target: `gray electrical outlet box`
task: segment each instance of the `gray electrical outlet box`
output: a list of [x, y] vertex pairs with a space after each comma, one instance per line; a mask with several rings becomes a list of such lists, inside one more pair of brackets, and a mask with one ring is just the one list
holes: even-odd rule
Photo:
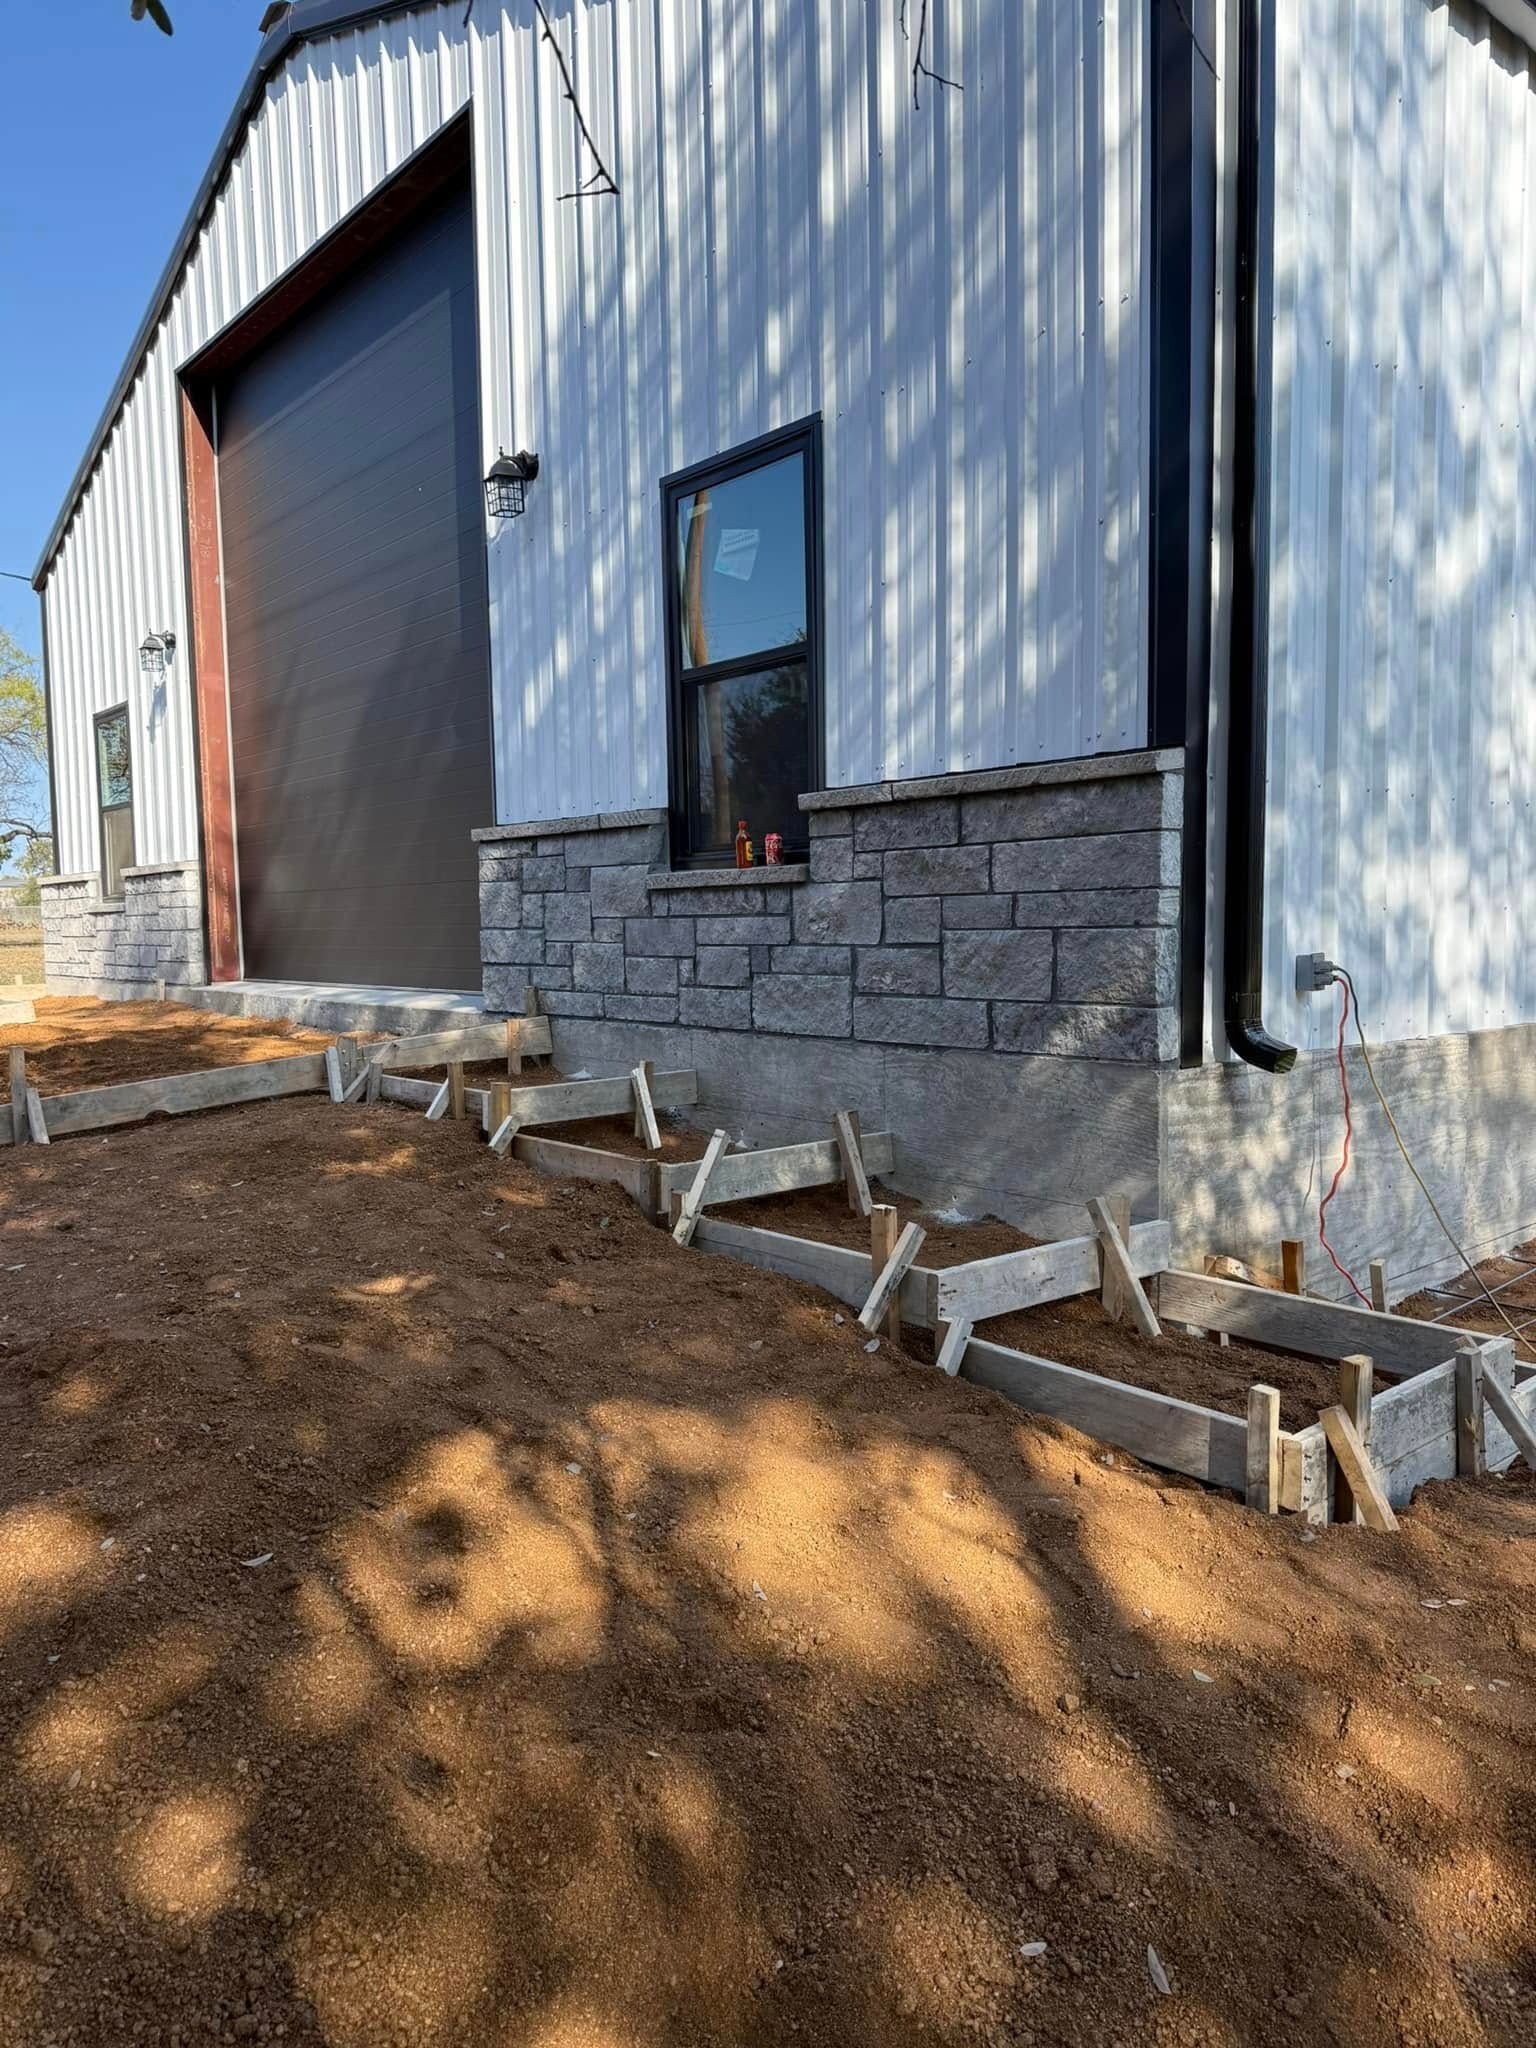
[[1323, 991], [1333, 983], [1335, 976], [1334, 965], [1323, 952], [1296, 955], [1295, 970], [1295, 984], [1298, 995], [1306, 996]]

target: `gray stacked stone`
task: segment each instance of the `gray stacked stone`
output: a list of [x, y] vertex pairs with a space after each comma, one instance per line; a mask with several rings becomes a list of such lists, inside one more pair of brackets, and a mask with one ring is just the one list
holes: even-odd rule
[[41, 888], [45, 974], [49, 987], [65, 991], [112, 993], [150, 989], [163, 980], [168, 986], [197, 986], [206, 980], [200, 872], [195, 862], [134, 867], [123, 872], [123, 897], [118, 903], [104, 900], [96, 874], [74, 874], [46, 879]]
[[869, 1045], [1158, 1062], [1177, 1054], [1178, 879], [1182, 778], [1179, 755], [1145, 753], [819, 793], [802, 799], [810, 832], [805, 866], [691, 874], [666, 871], [666, 814], [645, 810], [479, 832], [485, 1001], [495, 1011], [519, 1011], [530, 985], [552, 1016], [862, 1042]]

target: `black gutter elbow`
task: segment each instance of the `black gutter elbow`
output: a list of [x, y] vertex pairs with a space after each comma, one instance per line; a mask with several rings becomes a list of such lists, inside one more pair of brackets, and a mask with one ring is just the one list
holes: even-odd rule
[[1229, 715], [1225, 832], [1224, 1019], [1228, 1042], [1238, 1058], [1268, 1073], [1283, 1074], [1294, 1068], [1298, 1050], [1274, 1036], [1262, 1023], [1262, 989], [1268, 709], [1269, 415], [1267, 382], [1259, 360], [1257, 287], [1262, 230], [1259, 0], [1239, 0], [1238, 42], [1239, 82], [1235, 239], [1236, 279], [1233, 355], [1233, 567], [1227, 700]]
[[1233, 1050], [1247, 1063], [1269, 1073], [1282, 1074], [1292, 1071], [1297, 1059], [1297, 1048], [1277, 1038], [1264, 1027], [1259, 1011], [1259, 999], [1251, 994], [1234, 996], [1229, 991], [1226, 1024], [1228, 1040]]

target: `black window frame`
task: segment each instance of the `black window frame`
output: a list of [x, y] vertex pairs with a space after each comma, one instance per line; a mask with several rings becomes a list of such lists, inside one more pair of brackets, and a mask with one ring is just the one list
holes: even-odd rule
[[[97, 795], [99, 880], [103, 901], [123, 902], [123, 893], [111, 894], [107, 886], [108, 871], [106, 825], [107, 814], [127, 810], [129, 817], [129, 857], [124, 867], [133, 867], [136, 850], [136, 824], [134, 794], [137, 780], [131, 715], [129, 703], [125, 700], [95, 713], [92, 722], [92, 756]], [[101, 725], [120, 717], [124, 723], [128, 757], [129, 795], [126, 803], [108, 805], [103, 802], [99, 737]]]
[[[700, 681], [724, 681], [789, 660], [804, 662], [806, 681], [808, 790], [820, 790], [824, 780], [823, 684], [823, 436], [820, 412], [661, 479], [661, 516], [663, 543], [670, 841], [673, 868], [716, 868], [733, 864], [731, 849], [694, 849], [689, 842], [686, 722], [688, 691]], [[806, 585], [806, 640], [692, 668], [685, 667], [682, 656], [681, 590], [675, 565], [678, 502], [702, 488], [725, 483], [794, 454], [802, 456]], [[808, 821], [801, 813], [793, 837], [785, 832], [785, 859], [805, 858], [809, 843]]]

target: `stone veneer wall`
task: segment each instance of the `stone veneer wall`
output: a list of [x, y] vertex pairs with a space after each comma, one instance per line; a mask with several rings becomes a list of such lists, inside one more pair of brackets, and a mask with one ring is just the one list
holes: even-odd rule
[[124, 896], [120, 904], [104, 901], [95, 873], [48, 877], [41, 885], [45, 978], [50, 989], [105, 993], [149, 987], [162, 980], [171, 985], [197, 985], [206, 980], [200, 871], [195, 862], [129, 868], [123, 871]]
[[666, 813], [651, 810], [492, 828], [478, 833], [485, 999], [491, 1010], [518, 1011], [530, 985], [551, 1017], [841, 1040], [887, 1046], [1156, 1063], [1176, 1058], [1180, 754], [1147, 752], [819, 793], [801, 799], [811, 830], [809, 863], [775, 870], [666, 872]]

